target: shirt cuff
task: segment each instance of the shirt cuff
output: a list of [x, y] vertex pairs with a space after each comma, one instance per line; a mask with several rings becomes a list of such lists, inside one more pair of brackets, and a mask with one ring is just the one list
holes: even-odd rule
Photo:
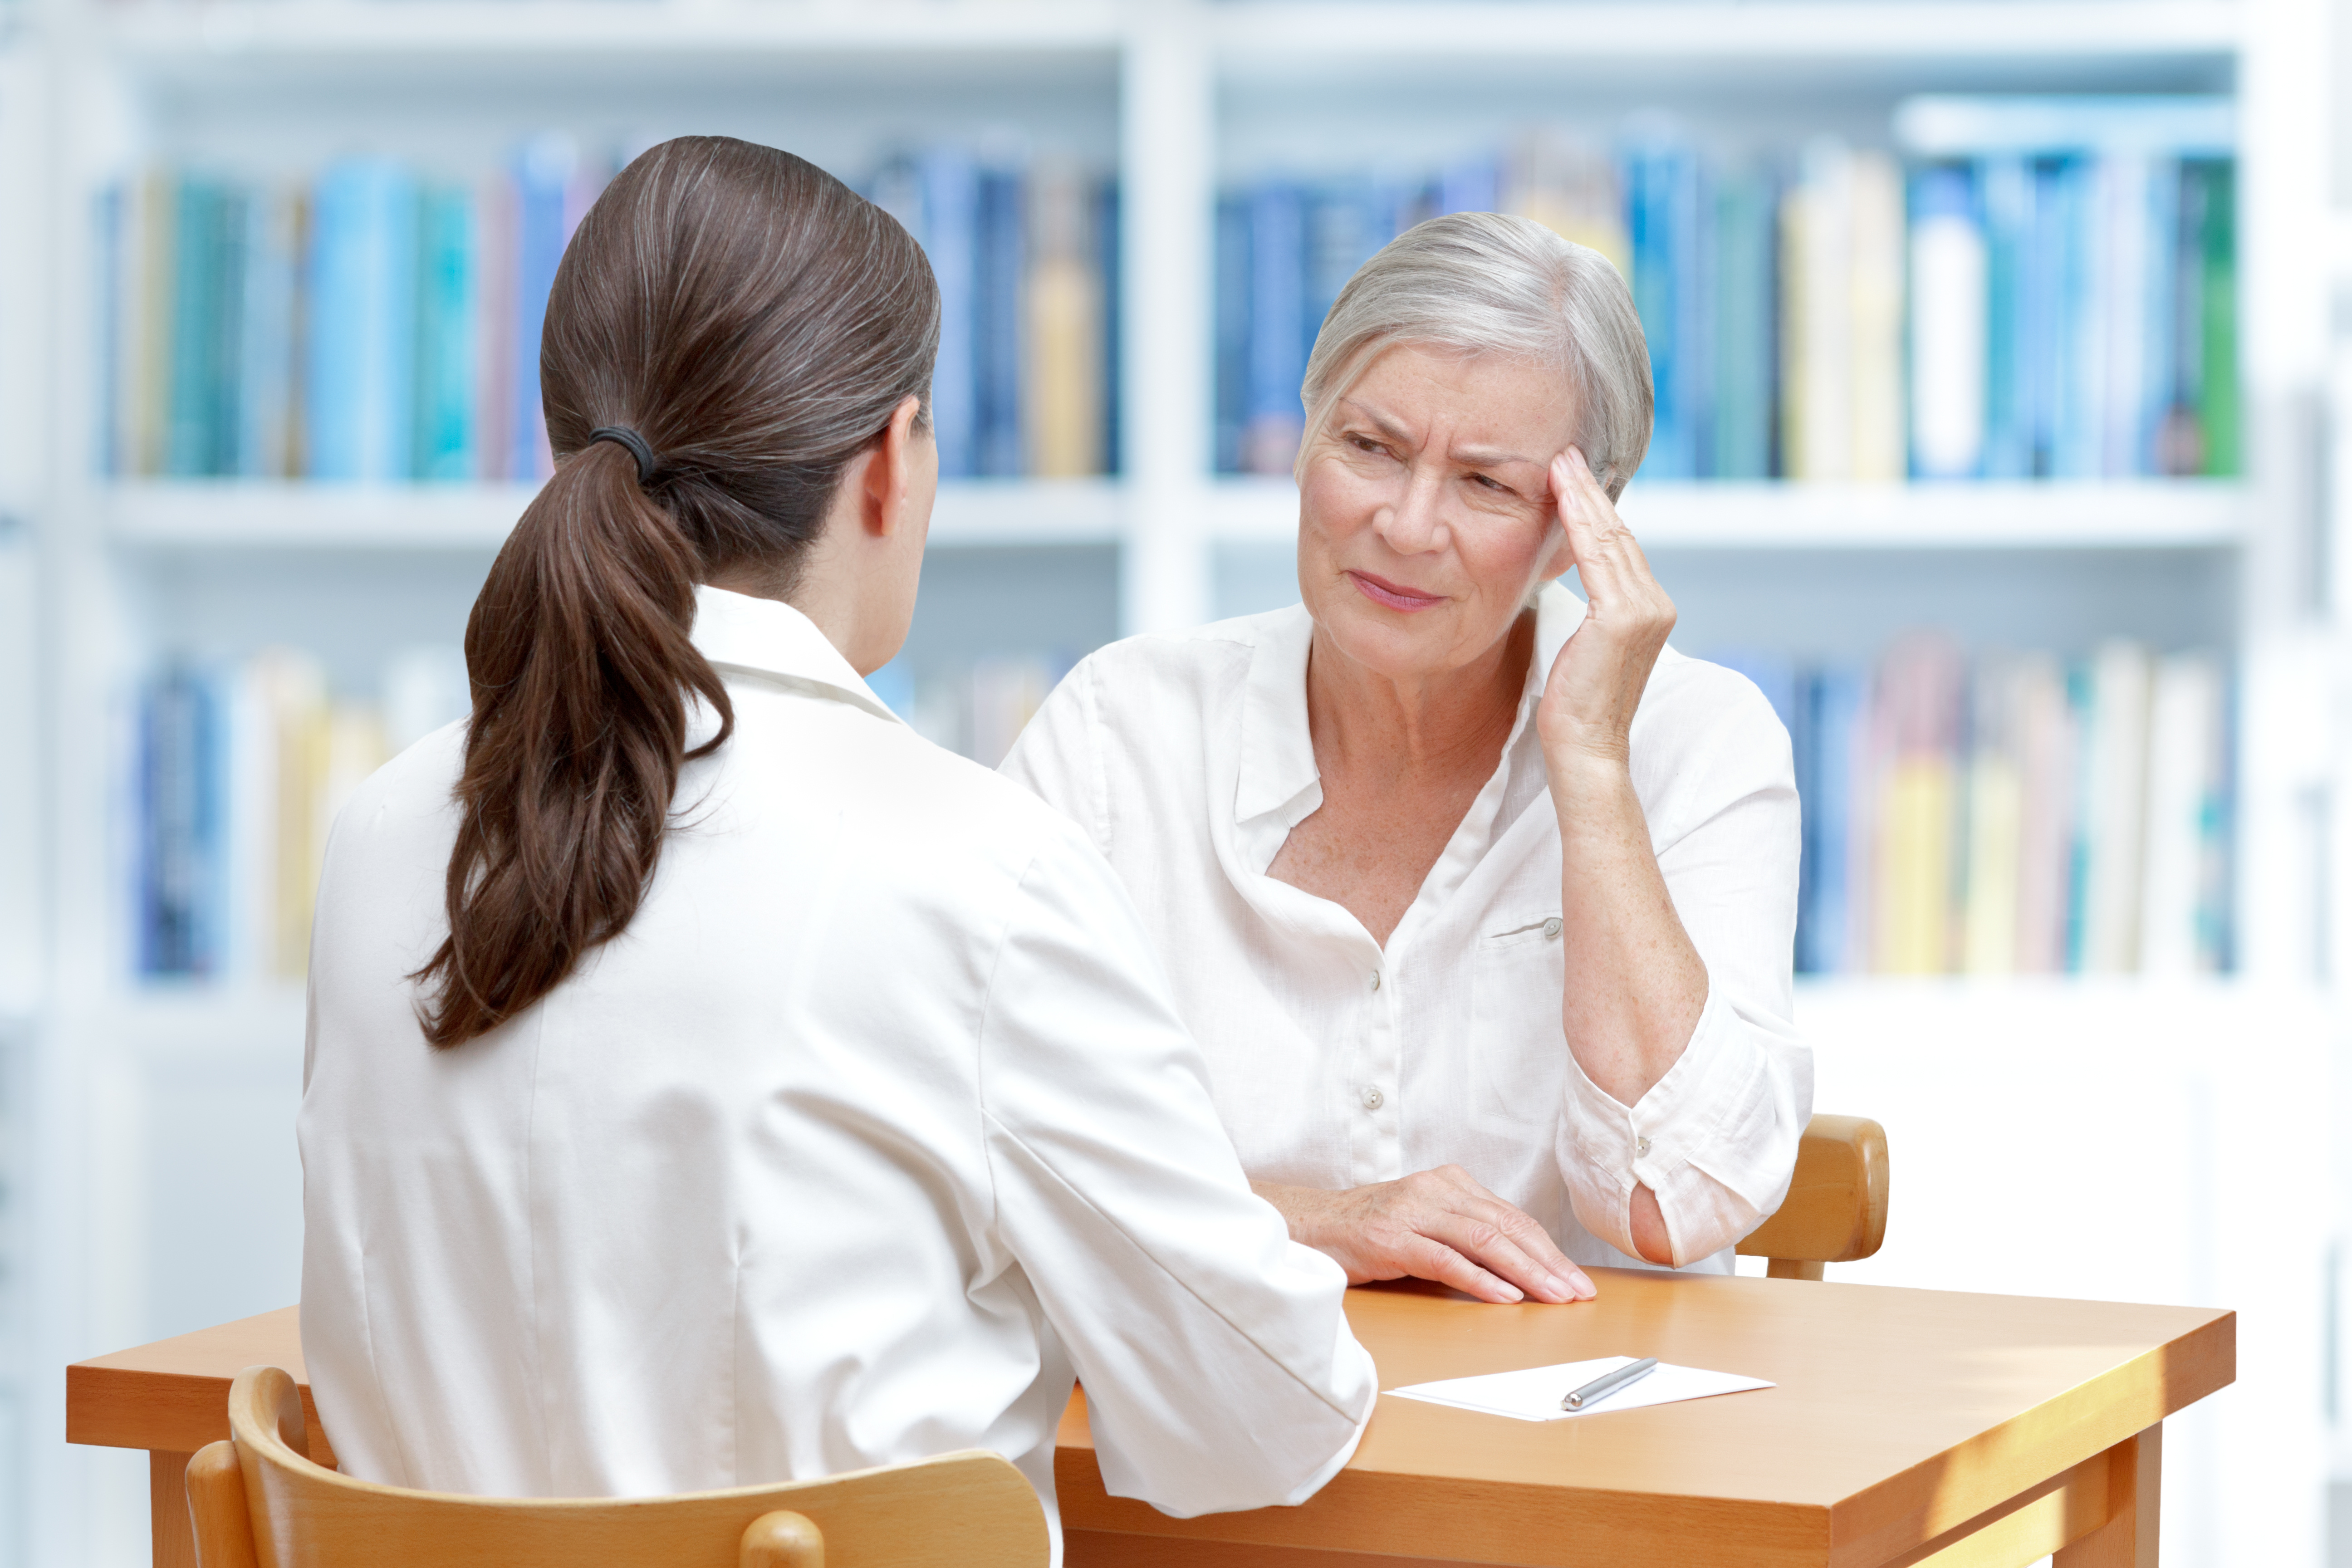
[[1566, 1114], [1562, 1122], [1559, 1163], [1580, 1221], [1597, 1237], [1632, 1257], [1640, 1257], [1631, 1232], [1630, 1204], [1636, 1185], [1647, 1185], [1659, 1201], [1674, 1266], [1679, 1268], [1717, 1253], [1757, 1223], [1761, 1211], [1694, 1163], [1706, 1155], [1727, 1124], [1741, 1125], [1751, 1120], [1733, 1113], [1738, 1103], [1753, 1095], [1758, 1064], [1739, 1047], [1740, 1020], [1712, 986], [1681, 1057], [1635, 1105], [1628, 1108], [1593, 1083], [1570, 1052]]

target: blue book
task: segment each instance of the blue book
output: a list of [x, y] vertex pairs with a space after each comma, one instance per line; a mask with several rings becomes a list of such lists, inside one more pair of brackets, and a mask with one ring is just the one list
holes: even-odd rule
[[1306, 197], [1304, 247], [1307, 297], [1301, 318], [1307, 353], [1310, 353], [1329, 311], [1345, 285], [1370, 258], [1395, 237], [1394, 220], [1398, 204], [1391, 189], [1370, 179], [1339, 181], [1316, 190]]
[[330, 166], [319, 182], [314, 200], [306, 422], [310, 476], [319, 479], [390, 482], [411, 478], [415, 392], [417, 216], [415, 184], [405, 170], [390, 160], [372, 157], [342, 160]]
[[2058, 359], [2055, 402], [2052, 413], [2053, 477], [2063, 479], [2097, 479], [2104, 471], [2106, 351], [2097, 289], [2095, 165], [2085, 160], [2063, 161], [2049, 189], [2055, 201], [2051, 233], [2058, 267], [2053, 333]]
[[150, 683], [142, 696], [139, 738], [139, 936], [137, 965], [141, 974], [156, 977], [195, 977], [212, 973], [218, 960], [218, 927], [226, 888], [221, 861], [225, 751], [216, 692], [187, 668], [175, 667]]
[[979, 174], [976, 191], [974, 321], [975, 441], [977, 472], [989, 477], [1011, 477], [1022, 474], [1027, 467], [1022, 409], [1024, 347], [1022, 331], [1026, 279], [1026, 215], [1023, 175], [1014, 171], [992, 169]]
[[1241, 473], [1250, 349], [1250, 203], [1244, 197], [1228, 194], [1218, 201], [1215, 216], [1213, 267], [1215, 359], [1213, 460], [1215, 472]]
[[2182, 179], [2178, 159], [2156, 158], [2146, 183], [2147, 205], [2142, 256], [2146, 274], [2142, 294], [2142, 385], [2129, 391], [2136, 403], [2137, 442], [2135, 471], [2147, 476], [2173, 472], [2172, 417], [2177, 405], [2180, 334], [2178, 305]]
[[266, 188], [251, 192], [246, 203], [243, 286], [236, 355], [238, 365], [235, 472], [248, 478], [286, 478], [289, 472], [290, 420], [294, 374], [298, 225], [296, 204], [286, 191]]
[[1435, 204], [1437, 216], [1464, 212], [1494, 212], [1499, 209], [1499, 177], [1496, 161], [1490, 153], [1464, 158], [1447, 165], [1439, 175]]
[[421, 200], [421, 258], [415, 473], [421, 479], [459, 481], [472, 479], [477, 468], [476, 389], [479, 240], [474, 193], [463, 184], [428, 189]]
[[122, 420], [122, 361], [126, 308], [124, 241], [125, 208], [131, 196], [123, 184], [107, 185], [99, 195], [94, 214], [100, 295], [100, 328], [97, 472], [110, 477], [128, 477], [135, 471]]
[[1119, 185], [1115, 178], [1103, 181], [1097, 190], [1095, 230], [1104, 311], [1102, 339], [1103, 413], [1106, 472], [1115, 475], [1121, 471], [1122, 342], [1122, 283]]
[[934, 426], [942, 479], [969, 478], [979, 472], [978, 343], [980, 303], [977, 298], [979, 175], [969, 154], [944, 145], [924, 153], [919, 163], [924, 214], [923, 240], [941, 294], [941, 330], [932, 392]]
[[2063, 160], [2045, 159], [2032, 164], [2031, 237], [2027, 247], [2020, 311], [2021, 383], [2027, 403], [2021, 413], [2031, 435], [2032, 477], [2048, 478], [2058, 472], [2059, 411], [2065, 395], [2068, 356], [2061, 341], [2067, 329], [2063, 313], [2072, 240], [2068, 220], [2069, 168]]
[[1698, 372], [1708, 358], [1696, 334], [1698, 173], [1693, 152], [1673, 142], [1637, 142], [1625, 155], [1623, 171], [1633, 257], [1633, 293], [1650, 352], [1654, 397], [1654, 429], [1643, 471], [1661, 480], [1696, 478], [1699, 409], [1704, 398]]
[[1867, 679], [1860, 669], [1838, 668], [1818, 670], [1804, 689], [1801, 709], [1803, 745], [1797, 754], [1801, 816], [1798, 968], [1809, 973], [1835, 973], [1848, 970], [1853, 933], [1850, 930], [1851, 833], [1856, 748], [1864, 742]]
[[1246, 472], [1286, 473], [1291, 470], [1303, 422], [1301, 390], [1307, 354], [1304, 201], [1296, 185], [1271, 180], [1256, 186], [1250, 195], [1250, 328], [1242, 460]]
[[1708, 426], [1709, 452], [1706, 470], [1714, 479], [1759, 481], [1771, 476], [1772, 415], [1778, 351], [1775, 342], [1777, 286], [1776, 199], [1768, 175], [1748, 171], [1725, 179], [1716, 189], [1712, 276], [1715, 329], [1714, 401]]
[[540, 379], [543, 323], [552, 284], [568, 237], [566, 229], [567, 193], [577, 171], [577, 152], [567, 137], [549, 135], [535, 138], [522, 148], [515, 167], [515, 255], [513, 401], [508, 426], [509, 444], [505, 468], [508, 478], [524, 481], [541, 477], [547, 469], [545, 423]]
[[2014, 155], [1985, 159], [1979, 168], [1979, 188], [1987, 243], [1987, 312], [1986, 416], [1983, 470], [1987, 479], [2023, 479], [2035, 474], [2034, 399], [2028, 374], [2033, 359], [2026, 296], [2033, 266], [2035, 181], [2027, 162]]
[[177, 182], [173, 265], [164, 473], [175, 479], [213, 473], [213, 435], [217, 370], [215, 351], [218, 337], [221, 188], [215, 182], [187, 174]]

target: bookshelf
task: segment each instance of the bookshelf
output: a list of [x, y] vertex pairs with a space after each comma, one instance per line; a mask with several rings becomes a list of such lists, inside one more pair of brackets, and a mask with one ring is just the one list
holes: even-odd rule
[[[46, 216], [0, 231], [0, 656], [35, 675], [0, 694], [0, 1040], [9, 1057], [0, 1262], [0, 1408], [22, 1423], [0, 1446], [0, 1516], [20, 1497], [21, 1540], [0, 1533], [0, 1561], [127, 1563], [143, 1537], [141, 1476], [56, 1445], [55, 1363], [246, 1309], [210, 1285], [173, 1300], [157, 1281], [207, 1246], [289, 1294], [288, 1075], [299, 1070], [300, 997], [283, 984], [146, 986], [129, 976], [122, 805], [127, 693], [160, 651], [302, 639], [359, 685], [404, 641], [454, 642], [480, 573], [529, 498], [528, 484], [350, 486], [238, 480], [109, 482], [98, 477], [91, 205], [101, 186], [158, 155], [282, 172], [351, 145], [472, 167], [548, 126], [614, 147], [692, 129], [777, 141], [849, 174], [890, 145], [1003, 125], [1116, 168], [1121, 188], [1120, 478], [943, 486], [912, 654], [945, 663], [998, 652], [1006, 622], [1034, 623], [1070, 647], [1256, 606], [1283, 593], [1296, 500], [1286, 481], [1213, 473], [1214, 208], [1219, 191], [1266, 170], [1441, 157], [1541, 120], [1602, 128], [1662, 106], [1720, 142], [1786, 147], [1813, 129], [1883, 144], [1892, 105], [1916, 91], [2233, 92], [2239, 96], [2246, 470], [2240, 479], [1858, 485], [1635, 481], [1623, 506], [1685, 610], [1681, 642], [1870, 645], [1904, 618], [2064, 650], [2166, 627], [2225, 650], [2249, 694], [2238, 720], [2238, 974], [2176, 994], [2135, 983], [1818, 980], [1800, 987], [1801, 1020], [1822, 1031], [1825, 1062], [1862, 1063], [1878, 1041], [1966, 1042], [1920, 1017], [1967, 1018], [2021, 1062], [2043, 1045], [2086, 1083], [2145, 1033], [2163, 1034], [2148, 1072], [2187, 1071], [2205, 1029], [2304, 1031], [2251, 1069], [2305, 1070], [2311, 997], [2352, 958], [2352, 921], [2325, 918], [2352, 834], [2328, 823], [2341, 763], [2328, 727], [2338, 665], [2336, 581], [2352, 567], [2313, 479], [2329, 363], [2328, 280], [2352, 278], [2352, 217], [2307, 232], [2326, 192], [2324, 12], [2317, 0], [1905, 0], [1901, 3], [1209, 0], [22, 0], [0, 9], [0, 209]], [[2250, 1393], [2173, 1447], [2180, 1562], [2217, 1562], [2224, 1540], [2270, 1563], [2315, 1563], [2309, 1403]], [[2319, 1257], [2306, 1247], [2265, 1276], [2245, 1336], [2319, 1346]], [[237, 1233], [163, 1173], [207, 1138], [237, 1144], [215, 1203], [252, 1197], [265, 1219]], [[2290, 1437], [2259, 1476], [2210, 1456], [2263, 1423]], [[2014, 1170], [1981, 1173], [1988, 1205], [2017, 1211], [2042, 1197]], [[2223, 1165], [2242, 1145], [2189, 1116], [2176, 1131]], [[2043, 1250], [2017, 1252], [1993, 1289], [2037, 1287]], [[1822, 1079], [1874, 1094], [1885, 1080], [1845, 1066]], [[1952, 1247], [1999, 1247], [1981, 1216]], [[2315, 1380], [2317, 1350], [2279, 1373]]]

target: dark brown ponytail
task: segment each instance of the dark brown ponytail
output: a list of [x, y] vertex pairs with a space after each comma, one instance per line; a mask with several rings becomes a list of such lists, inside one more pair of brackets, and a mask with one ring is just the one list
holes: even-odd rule
[[[626, 928], [655, 873], [682, 763], [720, 746], [732, 730], [732, 709], [717, 675], [691, 642], [697, 583], [747, 574], [788, 592], [849, 460], [875, 440], [906, 396], [927, 395], [939, 337], [939, 292], [922, 252], [898, 224], [814, 166], [788, 153], [726, 138], [687, 137], [658, 145], [631, 163], [591, 208], [563, 256], [547, 308], [540, 369], [555, 470], [498, 556], [470, 616], [466, 642], [474, 705], [457, 797], [463, 815], [446, 883], [450, 934], [415, 977], [427, 985], [420, 1020], [434, 1047], [454, 1047], [494, 1028], [547, 994], [587, 952]], [[646, 477], [626, 446], [589, 437], [604, 426], [635, 430], [656, 458]], [[717, 719], [716, 733], [689, 752], [690, 697]]]

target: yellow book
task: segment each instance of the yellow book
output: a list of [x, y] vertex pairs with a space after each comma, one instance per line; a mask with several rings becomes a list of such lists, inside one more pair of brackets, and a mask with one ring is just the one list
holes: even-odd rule
[[1508, 163], [1504, 205], [1511, 213], [1534, 219], [1565, 238], [1601, 253], [1626, 279], [1632, 277], [1630, 236], [1625, 226], [1622, 197], [1612, 161], [1596, 146], [1548, 132], [1536, 132], [1520, 141]]
[[1087, 188], [1080, 172], [1065, 165], [1040, 163], [1033, 178], [1030, 210], [1032, 262], [1027, 281], [1027, 365], [1024, 424], [1028, 438], [1028, 472], [1036, 478], [1073, 478], [1104, 471], [1102, 398], [1104, 303], [1100, 281], [1089, 258]]
[[1930, 754], [1897, 758], [1886, 783], [1881, 827], [1880, 892], [1878, 906], [1880, 970], [1895, 974], [1940, 973], [1950, 968], [1952, 835], [1955, 802], [1954, 770], [1948, 759]]
[[262, 722], [269, 732], [266, 744], [274, 758], [275, 823], [261, 851], [270, 857], [268, 875], [256, 880], [268, 889], [270, 907], [265, 918], [266, 969], [279, 979], [299, 979], [306, 973], [310, 921], [323, 837], [313, 826], [317, 783], [325, 771], [328, 742], [326, 681], [317, 659], [295, 650], [274, 647], [255, 656], [250, 671]]
[[2013, 758], [2004, 753], [1979, 752], [1969, 769], [1967, 873], [1964, 903], [1961, 968], [1973, 975], [2008, 974], [2015, 968], [2019, 943], [2019, 856], [2023, 790], [2021, 773]]

